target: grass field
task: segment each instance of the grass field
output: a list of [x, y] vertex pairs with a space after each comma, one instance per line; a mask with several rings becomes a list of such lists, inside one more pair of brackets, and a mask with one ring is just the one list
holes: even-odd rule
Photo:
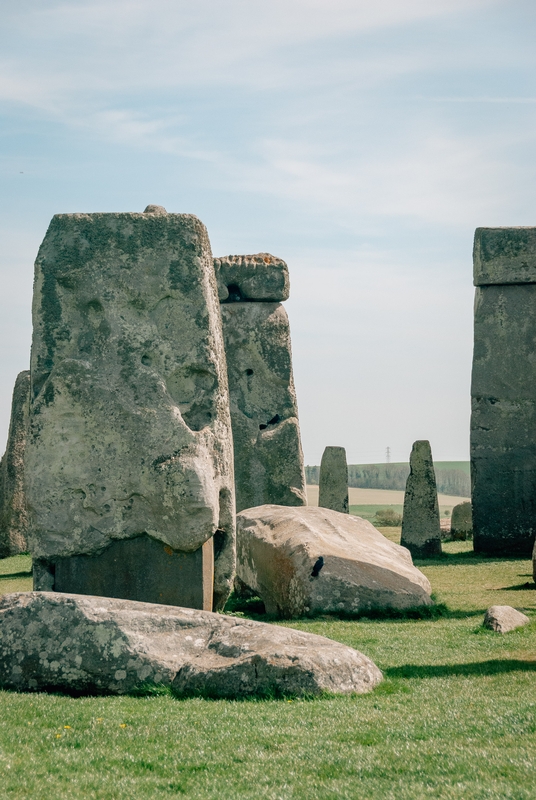
[[[95, 798], [99, 800], [172, 797], [239, 799], [243, 798], [365, 798], [393, 800], [455, 800], [532, 799], [536, 796], [536, 593], [529, 561], [516, 559], [492, 560], [474, 556], [470, 542], [444, 543], [445, 557], [418, 564], [430, 578], [443, 613], [432, 619], [395, 619], [347, 621], [330, 618], [291, 621], [284, 625], [330, 637], [362, 650], [382, 668], [386, 680], [371, 695], [310, 700], [216, 701], [196, 699], [178, 701], [169, 696], [75, 699], [59, 695], [0, 693], [0, 797], [19, 799]], [[481, 629], [484, 609], [494, 602], [524, 608], [533, 620], [527, 627], [503, 636]], [[26, 562], [7, 560], [0, 564], [10, 580], [28, 581], [27, 577], [13, 577]], [[383, 529], [393, 541], [399, 541], [400, 529]]]

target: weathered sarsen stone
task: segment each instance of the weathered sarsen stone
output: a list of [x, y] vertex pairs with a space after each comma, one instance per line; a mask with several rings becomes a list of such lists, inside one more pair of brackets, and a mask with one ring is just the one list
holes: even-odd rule
[[474, 350], [472, 376], [471, 458], [474, 546], [476, 552], [493, 555], [530, 557], [536, 534], [536, 353], [536, 228], [478, 228], [475, 233], [474, 252], [474, 281], [476, 288], [474, 319]]
[[414, 558], [424, 558], [431, 557], [441, 554], [441, 543], [440, 520], [435, 474], [430, 445], [427, 440], [421, 440], [414, 443], [410, 457], [410, 473], [406, 483], [401, 534], [401, 545], [408, 548]]
[[0, 683], [3, 687], [24, 690], [122, 694], [145, 688], [151, 684], [171, 687], [177, 695], [196, 695], [234, 698], [257, 695], [316, 695], [326, 691], [339, 694], [364, 693], [373, 689], [382, 679], [381, 672], [369, 658], [347, 646], [323, 637], [269, 624], [191, 609], [99, 597], [41, 592], [9, 594], [0, 599]]
[[388, 540], [366, 520], [320, 507], [290, 508], [272, 505], [244, 510], [237, 515], [237, 575], [241, 586], [247, 587], [263, 599], [267, 612], [288, 618], [321, 613], [338, 613], [359, 614], [372, 610], [405, 609], [432, 604], [430, 582], [413, 564], [408, 550]]
[[293, 378], [289, 321], [285, 309], [280, 303], [271, 301], [288, 297], [288, 272], [285, 262], [266, 254], [255, 256], [231, 256], [215, 260], [222, 301], [221, 309], [229, 383], [231, 417], [233, 434], [236, 502], [237, 510], [269, 503], [284, 505], [306, 505], [305, 477], [298, 418], [297, 402]]
[[22, 371], [17, 377], [13, 393], [8, 439], [5, 453], [0, 463], [0, 557], [5, 557], [28, 551], [27, 531], [28, 527], [28, 517], [24, 487], [24, 462], [28, 425], [30, 390], [30, 371]]
[[324, 451], [321, 461], [319, 479], [319, 506], [343, 513], [349, 513], [348, 482], [348, 472], [345, 448], [336, 446], [327, 446]]
[[472, 536], [472, 505], [470, 501], [466, 501], [455, 506], [452, 511], [450, 535], [453, 540], [465, 540], [471, 536]]
[[[57, 215], [53, 218], [36, 260], [33, 310], [34, 330], [32, 348], [30, 426], [25, 469], [35, 587], [96, 594], [103, 576], [107, 594], [133, 599], [220, 608], [228, 595], [234, 569], [234, 503], [230, 417], [224, 349], [212, 255], [206, 229], [194, 215], [168, 214], [160, 207], [150, 207], [145, 213]], [[214, 574], [214, 598], [212, 602], [212, 570]]]
[[252, 255], [234, 255], [215, 258], [214, 263], [218, 287], [219, 298], [221, 302], [242, 300], [246, 301], [279, 302], [287, 300], [289, 296], [290, 288], [288, 268], [286, 262], [268, 253], [260, 253]]
[[484, 619], [483, 626], [496, 632], [505, 634], [527, 624], [531, 621], [528, 616], [510, 606], [494, 605], [487, 609]]

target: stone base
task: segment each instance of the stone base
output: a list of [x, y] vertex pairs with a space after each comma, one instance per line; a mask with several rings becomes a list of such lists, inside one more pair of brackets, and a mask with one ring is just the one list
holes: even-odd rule
[[34, 564], [34, 590], [47, 589], [59, 592], [101, 596], [146, 602], [179, 606], [211, 611], [213, 599], [214, 563], [213, 539], [208, 540], [201, 548], [193, 552], [178, 551], [146, 535], [132, 539], [115, 540], [108, 548], [98, 555], [81, 555], [55, 559], [53, 564]]
[[420, 559], [431, 558], [442, 555], [441, 539], [434, 537], [421, 544], [410, 542], [403, 538], [401, 540], [401, 545], [409, 550], [413, 559]]

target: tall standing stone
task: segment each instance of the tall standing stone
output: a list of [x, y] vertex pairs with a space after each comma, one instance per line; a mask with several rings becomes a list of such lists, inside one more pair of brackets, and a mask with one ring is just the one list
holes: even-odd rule
[[28, 527], [28, 517], [24, 487], [24, 463], [28, 424], [30, 389], [30, 371], [22, 371], [17, 377], [13, 393], [8, 439], [5, 453], [0, 463], [0, 557], [5, 557], [28, 551], [27, 531]]
[[249, 256], [231, 256], [215, 259], [215, 265], [221, 308], [229, 384], [231, 416], [234, 446], [235, 484], [237, 511], [266, 504], [293, 506], [306, 505], [305, 479], [296, 396], [293, 379], [290, 332], [287, 314], [280, 301], [287, 300], [289, 292], [288, 268], [285, 262], [265, 253]]
[[322, 456], [320, 468], [319, 483], [319, 506], [325, 508], [342, 513], [349, 513], [348, 480], [348, 472], [345, 447], [327, 446]]
[[234, 507], [231, 434], [225, 357], [212, 255], [206, 229], [195, 216], [168, 213], [154, 205], [143, 213], [58, 215], [53, 218], [37, 258], [34, 287], [30, 422], [25, 469], [35, 587], [203, 608], [221, 608], [230, 590], [235, 560]]
[[474, 320], [474, 351], [472, 377], [471, 458], [474, 545], [475, 552], [492, 555], [531, 557], [536, 531], [536, 227], [528, 228], [478, 228], [475, 233], [474, 250], [474, 281], [476, 288]]
[[405, 492], [401, 536], [401, 545], [407, 547], [414, 558], [422, 558], [433, 557], [441, 554], [441, 543], [440, 520], [435, 473], [434, 469], [430, 444], [427, 440], [421, 440], [414, 443], [410, 457], [410, 473], [407, 479]]

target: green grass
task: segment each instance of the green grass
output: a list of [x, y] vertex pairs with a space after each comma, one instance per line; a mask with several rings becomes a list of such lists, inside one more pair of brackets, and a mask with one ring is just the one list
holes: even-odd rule
[[[283, 624], [345, 642], [371, 656], [384, 672], [385, 680], [371, 695], [307, 700], [218, 701], [196, 699], [179, 701], [167, 695], [144, 698], [71, 698], [57, 695], [0, 693], [0, 797], [5, 798], [92, 798], [116, 800], [159, 797], [218, 798], [365, 798], [393, 800], [455, 800], [531, 799], [536, 796], [536, 599], [529, 561], [516, 559], [494, 560], [473, 556], [470, 541], [444, 544], [445, 556], [419, 565], [431, 580], [437, 601], [446, 605], [447, 613], [433, 620], [370, 620], [348, 621], [330, 618], [294, 621]], [[533, 619], [529, 626], [504, 636], [481, 629], [484, 609], [493, 602], [525, 609]], [[401, 531], [385, 529], [395, 542]]]
[[[361, 517], [369, 521], [374, 522], [375, 515], [378, 510], [385, 509], [392, 509], [396, 512], [402, 514], [403, 512], [403, 504], [366, 504], [364, 505], [351, 505], [349, 509], [350, 514]], [[444, 511], [448, 511], [450, 515], [455, 504], [450, 504], [448, 505], [441, 505], [439, 508], [441, 517], [446, 516]]]
[[15, 592], [32, 590], [33, 583], [31, 571], [32, 567], [30, 555], [19, 555], [10, 558], [0, 559], [0, 595]]

